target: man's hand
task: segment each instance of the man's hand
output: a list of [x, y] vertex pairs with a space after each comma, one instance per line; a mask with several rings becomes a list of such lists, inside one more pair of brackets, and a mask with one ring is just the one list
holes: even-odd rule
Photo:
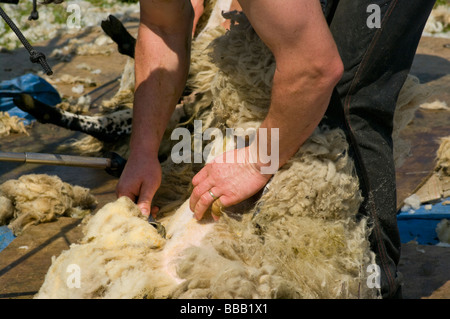
[[[194, 177], [192, 181], [194, 188], [190, 198], [190, 208], [194, 213], [195, 218], [199, 220], [202, 218], [207, 209], [211, 206], [215, 199], [209, 192], [210, 191], [215, 197], [220, 198], [221, 203], [226, 207], [237, 204], [251, 197], [264, 187], [272, 175], [262, 175], [257, 165], [249, 160], [249, 147], [239, 149], [232, 150], [220, 155], [207, 165]], [[232, 163], [226, 160], [231, 158], [233, 159]], [[217, 218], [213, 215], [216, 220]]]
[[[312, 133], [323, 116], [328, 106], [333, 89], [342, 76], [343, 66], [337, 48], [322, 12], [320, 1], [300, 0], [280, 0], [275, 6], [273, 0], [240, 0], [240, 5], [255, 30], [274, 55], [276, 64], [271, 95], [271, 104], [267, 116], [259, 127], [270, 131], [274, 128], [279, 128], [279, 145], [278, 168], [285, 164]], [[262, 175], [256, 167], [247, 161], [243, 164], [219, 164], [215, 161], [204, 168], [193, 179], [194, 190], [190, 200], [190, 207], [194, 212], [197, 219], [201, 218], [206, 210], [218, 196], [224, 206], [234, 205], [254, 195], [266, 184], [270, 176]], [[239, 157], [245, 156], [246, 148], [233, 151]]]
[[150, 208], [153, 197], [161, 183], [161, 168], [157, 155], [162, 138], [174, 109], [185, 87], [189, 67], [191, 35], [194, 12], [189, 0], [153, 0], [151, 1], [140, 1], [140, 21], [135, 53], [135, 89], [133, 115], [133, 126], [130, 144], [131, 153], [116, 189], [117, 196], [127, 196], [137, 202], [144, 215], [155, 214], [155, 209]]
[[157, 211], [156, 207], [151, 207], [152, 200], [161, 182], [161, 166], [157, 157], [158, 156], [147, 156], [142, 153], [135, 155], [130, 155], [116, 189], [116, 193], [117, 197], [126, 196], [137, 203], [143, 215], [147, 216], [151, 213], [154, 215]]

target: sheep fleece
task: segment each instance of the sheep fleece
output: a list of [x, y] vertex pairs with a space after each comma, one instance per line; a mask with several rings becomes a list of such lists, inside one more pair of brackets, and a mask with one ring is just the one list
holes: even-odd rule
[[[342, 131], [318, 128], [294, 156], [274, 175], [267, 190], [251, 209], [226, 214], [217, 222], [194, 220], [187, 201], [176, 209], [163, 215], [160, 220], [168, 230], [167, 239], [161, 238], [150, 225], [140, 217], [138, 208], [126, 197], [102, 207], [87, 223], [83, 240], [54, 259], [43, 284], [36, 298], [326, 298], [378, 298], [379, 290], [368, 284], [370, 273], [367, 268], [375, 259], [368, 240], [370, 230], [366, 219], [355, 219], [362, 200], [353, 162], [348, 155], [348, 144]], [[270, 90], [274, 67], [273, 57], [242, 14], [230, 13], [226, 16], [232, 19], [231, 30], [203, 48], [204, 69], [190, 78], [195, 88], [202, 88], [203, 106], [188, 105], [186, 109], [198, 112], [191, 117], [204, 120], [205, 126], [257, 127], [264, 118], [270, 104]], [[73, 288], [69, 279], [68, 266], [75, 264], [80, 271], [79, 288]]]

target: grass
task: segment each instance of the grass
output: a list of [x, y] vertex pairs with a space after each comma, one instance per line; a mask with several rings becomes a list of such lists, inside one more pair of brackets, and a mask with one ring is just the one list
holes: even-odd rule
[[440, 5], [449, 5], [449, 1], [447, 0], [437, 0], [435, 4], [435, 8], [436, 7]]

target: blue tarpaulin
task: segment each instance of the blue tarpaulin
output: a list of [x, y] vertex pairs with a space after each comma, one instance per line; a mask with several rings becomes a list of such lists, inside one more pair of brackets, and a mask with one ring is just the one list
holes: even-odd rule
[[450, 198], [446, 198], [446, 199], [433, 205], [429, 211], [424, 207], [427, 205], [422, 205], [418, 210], [414, 210], [403, 212], [397, 215], [398, 226], [400, 232], [401, 242], [404, 243], [415, 240], [422, 245], [434, 245], [439, 243], [439, 241], [436, 232], [436, 225], [444, 219], [450, 219], [450, 206], [442, 204], [445, 200], [449, 200]]
[[11, 230], [5, 225], [6, 226], [0, 226], [0, 251], [1, 251], [5, 248], [12, 242], [15, 237]]
[[13, 102], [13, 98], [22, 93], [28, 94], [41, 102], [52, 106], [61, 103], [61, 97], [55, 88], [41, 77], [30, 73], [13, 79], [0, 82], [0, 111], [6, 112], [11, 116], [17, 116], [24, 119], [24, 124], [27, 125], [34, 121], [33, 116], [19, 109]]

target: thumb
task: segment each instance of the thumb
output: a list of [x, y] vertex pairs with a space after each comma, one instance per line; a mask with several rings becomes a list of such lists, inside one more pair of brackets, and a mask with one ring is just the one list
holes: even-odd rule
[[137, 203], [137, 205], [141, 211], [141, 213], [145, 216], [149, 216], [151, 212], [151, 205], [152, 199], [154, 195], [154, 191], [151, 189], [143, 185]]

